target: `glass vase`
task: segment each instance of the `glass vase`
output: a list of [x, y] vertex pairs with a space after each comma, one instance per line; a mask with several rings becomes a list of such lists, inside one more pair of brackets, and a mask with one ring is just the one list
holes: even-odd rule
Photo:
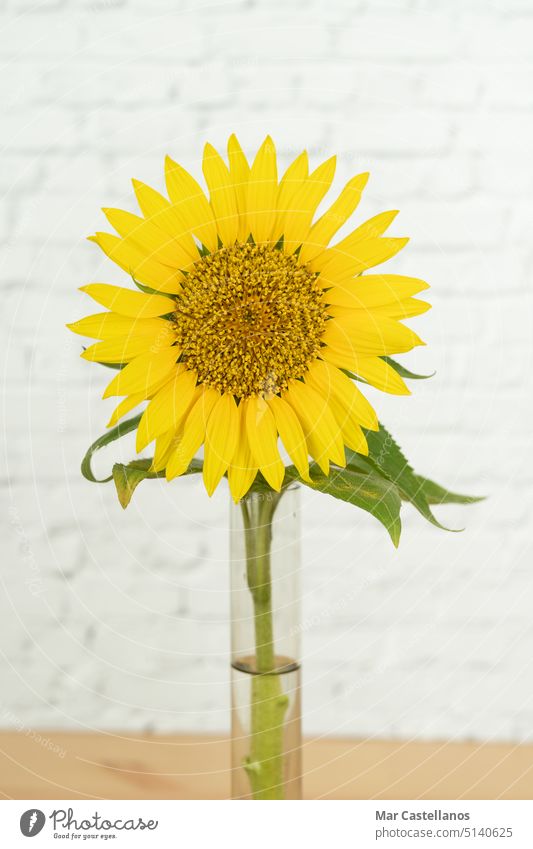
[[232, 795], [233, 799], [278, 800], [301, 799], [301, 727], [299, 641], [300, 633], [299, 602], [300, 542], [298, 485], [293, 485], [280, 494], [271, 491], [251, 492], [236, 505], [231, 504], [231, 654], [232, 676]]

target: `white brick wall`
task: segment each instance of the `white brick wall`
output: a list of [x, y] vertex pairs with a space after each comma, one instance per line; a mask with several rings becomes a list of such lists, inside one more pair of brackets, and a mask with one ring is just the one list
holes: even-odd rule
[[3, 45], [1, 159], [2, 310], [6, 451], [1, 477], [3, 564], [1, 725], [36, 727], [219, 730], [228, 728], [227, 502], [222, 491], [209, 502], [197, 481], [145, 484], [123, 514], [111, 489], [82, 481], [77, 468], [85, 447], [102, 431], [112, 403], [97, 400], [109, 374], [77, 359], [79, 344], [63, 327], [88, 309], [77, 287], [93, 279], [125, 279], [83, 237], [102, 224], [101, 205], [131, 205], [130, 176], [160, 186], [165, 151], [198, 171], [200, 146], [207, 139], [218, 145], [234, 130], [251, 152], [267, 131], [275, 136], [283, 160], [306, 145], [314, 157], [339, 152], [339, 184], [358, 169], [372, 170], [362, 214], [400, 206], [396, 233], [412, 235], [411, 244], [393, 266], [431, 281], [434, 310], [416, 323], [429, 345], [405, 362], [439, 373], [433, 381], [417, 384], [412, 399], [376, 398], [379, 411], [421, 471], [459, 489], [491, 494], [480, 507], [442, 509], [443, 521], [468, 528], [463, 534], [440, 534], [406, 508], [403, 544], [397, 554], [373, 520], [329, 499], [305, 495], [303, 596], [306, 732], [432, 738], [533, 739], [531, 511], [532, 317], [531, 274], [533, 103], [533, 7], [530, 0], [309, 0], [201, 3], [171, 0], [3, 0]]

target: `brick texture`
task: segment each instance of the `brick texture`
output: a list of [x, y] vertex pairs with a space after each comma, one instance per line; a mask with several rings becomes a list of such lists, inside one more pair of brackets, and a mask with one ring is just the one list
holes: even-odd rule
[[[401, 207], [394, 232], [413, 237], [408, 248], [389, 268], [429, 279], [435, 308], [415, 324], [429, 345], [404, 360], [415, 369], [438, 372], [434, 380], [417, 383], [411, 398], [374, 397], [381, 416], [422, 472], [455, 488], [491, 495], [481, 506], [440, 510], [442, 521], [465, 532], [445, 534], [425, 525], [406, 507], [403, 544], [396, 553], [373, 519], [311, 492], [303, 496], [303, 640], [305, 732], [416, 738], [533, 740], [531, 523], [532, 511], [532, 298], [531, 294], [533, 6], [529, 0], [367, 0], [248, 0], [197, 4], [181, 0], [5, 0], [0, 4], [3, 35], [0, 240], [6, 450], [0, 479], [3, 601], [0, 634], [3, 684], [0, 700], [0, 725], [83, 729], [222, 730], [229, 728], [228, 645], [227, 495], [221, 490], [210, 502], [197, 481], [155, 482], [140, 488], [129, 511], [121, 512], [112, 489], [83, 482], [78, 467], [84, 448], [103, 430], [112, 402], [99, 401], [108, 373], [77, 359], [80, 343], [63, 328], [90, 306], [76, 288], [92, 280], [123, 281], [124, 277], [83, 237], [103, 224], [100, 206], [133, 205], [130, 176], [161, 187], [164, 152], [199, 172], [199, 152], [205, 140], [220, 144], [235, 130], [250, 153], [268, 131], [276, 140], [282, 161], [306, 146], [313, 159], [339, 152], [338, 185], [359, 169], [373, 172], [361, 214]], [[104, 472], [109, 453], [98, 462]]]

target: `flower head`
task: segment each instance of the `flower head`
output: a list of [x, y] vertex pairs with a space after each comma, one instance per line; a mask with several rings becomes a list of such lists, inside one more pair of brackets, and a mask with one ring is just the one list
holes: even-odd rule
[[168, 199], [143, 183], [133, 181], [141, 216], [113, 208], [103, 210], [117, 235], [101, 232], [91, 237], [114, 262], [131, 275], [141, 292], [97, 282], [81, 288], [106, 310], [69, 325], [74, 332], [99, 340], [81, 354], [87, 360], [123, 366], [108, 386], [103, 396], [124, 396], [110, 419], [109, 426], [144, 401], [149, 401], [137, 428], [137, 451], [155, 441], [153, 470], [165, 472], [169, 480], [185, 472], [197, 451], [204, 446], [203, 476], [207, 491], [212, 494], [225, 472], [235, 501], [245, 496], [259, 470], [272, 488], [279, 490], [285, 477], [280, 442], [305, 481], [309, 479], [309, 455], [327, 475], [331, 464], [345, 465], [345, 446], [362, 454], [369, 453], [363, 429], [377, 430], [377, 415], [351, 376], [389, 393], [409, 394], [403, 380], [384, 358], [424, 343], [401, 320], [423, 313], [430, 305], [413, 297], [428, 286], [418, 278], [366, 272], [395, 255], [408, 240], [383, 236], [397, 214], [394, 210], [373, 217], [331, 246], [330, 242], [356, 209], [369, 174], [354, 176], [320, 218], [315, 212], [333, 182], [335, 159], [331, 158], [309, 173], [307, 153], [300, 154], [278, 181], [276, 151], [268, 136], [250, 166], [235, 136], [228, 140], [228, 163], [208, 144], [202, 164], [210, 199], [192, 176], [167, 157], [165, 171]]

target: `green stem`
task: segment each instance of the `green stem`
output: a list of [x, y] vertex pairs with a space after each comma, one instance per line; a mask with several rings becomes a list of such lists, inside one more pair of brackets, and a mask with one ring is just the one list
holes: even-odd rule
[[280, 675], [276, 668], [272, 610], [272, 590], [270, 560], [273, 515], [281, 496], [273, 493], [270, 499], [254, 496], [241, 502], [245, 536], [247, 581], [253, 601], [254, 615], [256, 671], [251, 680], [251, 719], [250, 752], [244, 763], [249, 778], [253, 798], [257, 800], [284, 800], [284, 776], [283, 735], [285, 714], [288, 706], [288, 698], [282, 691]]

